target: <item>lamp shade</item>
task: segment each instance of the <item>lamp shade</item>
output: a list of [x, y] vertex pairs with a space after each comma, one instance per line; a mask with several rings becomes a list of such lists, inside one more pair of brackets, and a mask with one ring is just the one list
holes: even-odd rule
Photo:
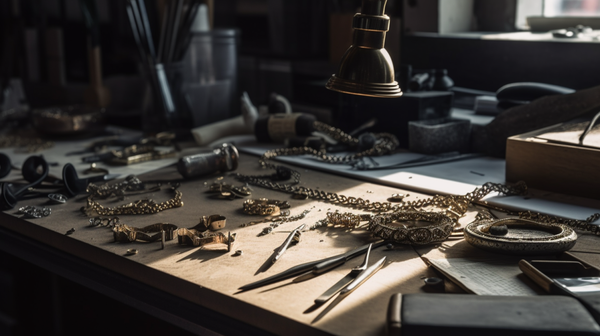
[[353, 19], [353, 42], [342, 58], [337, 74], [333, 74], [326, 85], [328, 89], [344, 93], [374, 97], [398, 97], [403, 94], [395, 78], [393, 62], [384, 47], [386, 34], [389, 29], [389, 17], [384, 14], [386, 0], [363, 0], [361, 12], [356, 14]]

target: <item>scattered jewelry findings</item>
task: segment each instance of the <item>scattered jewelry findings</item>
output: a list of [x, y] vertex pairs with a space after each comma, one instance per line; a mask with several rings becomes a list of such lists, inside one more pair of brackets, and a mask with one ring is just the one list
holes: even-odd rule
[[70, 235], [76, 231], [74, 230], [76, 229], [72, 228], [66, 232], [65, 235]]
[[397, 194], [392, 194], [392, 195], [389, 199], [388, 197], [388, 201], [393, 202], [402, 202], [405, 196], [404, 194], [396, 193]]
[[25, 206], [18, 209], [18, 213], [23, 215], [28, 218], [35, 219], [36, 219], [49, 216], [51, 213], [51, 208], [47, 208], [47, 207], [40, 208], [33, 206]]
[[172, 240], [174, 237], [174, 231], [177, 230], [177, 225], [166, 223], [157, 223], [141, 228], [132, 227], [124, 224], [118, 224], [114, 226], [113, 230], [114, 242], [132, 242], [138, 240], [148, 242], [153, 242], [163, 240], [163, 232], [166, 240]]
[[94, 217], [89, 219], [89, 222], [91, 226], [100, 226], [113, 227], [119, 223], [119, 217]]
[[[309, 210], [305, 210], [301, 213], [295, 216], [288, 216], [284, 217], [276, 218], [270, 225], [270, 227], [275, 228], [285, 223], [296, 221], [303, 219], [312, 209], [307, 209]], [[289, 215], [289, 211], [288, 214]]]
[[138, 253], [138, 250], [136, 249], [129, 249], [126, 251], [126, 255], [134, 255]]
[[50, 194], [46, 197], [48, 197], [50, 203], [55, 204], [64, 204], [66, 203], [68, 199], [65, 195], [61, 194]]
[[224, 183], [218, 182], [214, 182], [209, 188], [207, 192], [216, 194], [218, 199], [222, 199], [233, 200], [238, 198], [242, 198], [250, 196], [252, 189], [246, 184], [240, 187], [235, 186]]
[[83, 171], [83, 175], [84, 174], [101, 173], [105, 175], [110, 173], [109, 172], [107, 169], [101, 168], [97, 166], [97, 163], [93, 162], [95, 163], [91, 163], [89, 168]]
[[208, 230], [216, 231], [221, 229], [226, 226], [226, 218], [227, 217], [215, 214], [210, 216], [201, 216], [200, 221], [193, 229], [197, 230], [201, 232]]
[[271, 200], [264, 198], [257, 199], [250, 199], [246, 200], [243, 204], [243, 209], [244, 213], [252, 215], [275, 216], [280, 214], [281, 209], [285, 209], [290, 207], [290, 205], [287, 201]]
[[240, 256], [244, 253], [243, 252], [242, 250], [236, 250], [234, 254], [232, 255], [235, 256]]
[[16, 135], [2, 135], [0, 138], [0, 148], [5, 148], [14, 147], [19, 148], [26, 153], [33, 153], [54, 147], [54, 142], [44, 140], [38, 137], [28, 137]]
[[185, 245], [196, 246], [202, 246], [210, 244], [221, 243], [227, 245], [227, 251], [229, 252], [235, 243], [236, 233], [231, 234], [230, 231], [227, 236], [220, 232], [199, 231], [193, 228], [189, 229], [183, 228], [177, 229], [178, 240], [179, 244]]

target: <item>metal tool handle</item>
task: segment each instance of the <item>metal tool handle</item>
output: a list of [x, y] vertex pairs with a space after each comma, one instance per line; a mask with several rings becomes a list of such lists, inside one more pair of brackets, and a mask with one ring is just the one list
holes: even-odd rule
[[350, 293], [357, 288], [364, 282], [377, 272], [383, 265], [387, 257], [383, 257], [374, 264], [365, 270], [353, 281], [347, 286], [341, 290], [340, 295], [346, 295]]
[[[346, 261], [364, 253], [368, 249], [370, 244], [367, 244], [356, 249], [339, 256], [338, 258], [328, 260], [318, 264], [313, 268], [312, 273], [315, 275], [319, 275], [324, 273], [336, 267], [345, 263]], [[372, 249], [374, 249], [387, 244], [385, 241], [381, 241], [372, 245]]]
[[274, 263], [283, 255], [296, 234], [305, 227], [305, 224], [302, 224], [290, 233], [284, 242], [280, 247], [276, 254], [271, 261]]

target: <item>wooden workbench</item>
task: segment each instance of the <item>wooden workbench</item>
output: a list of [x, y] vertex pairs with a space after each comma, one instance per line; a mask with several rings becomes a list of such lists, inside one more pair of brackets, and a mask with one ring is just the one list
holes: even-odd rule
[[[17, 212], [18, 207], [25, 205], [48, 206], [43, 198], [20, 202], [14, 210], [0, 213], [1, 245], [7, 250], [44, 267], [54, 262], [43, 260], [53, 253], [71, 260], [48, 268], [75, 281], [87, 275], [77, 273], [90, 266], [109, 277], [117, 277], [121, 281], [107, 280], [115, 283], [88, 284], [97, 276], [90, 275], [82, 283], [133, 305], [143, 305], [151, 313], [191, 331], [196, 331], [198, 325], [213, 329], [210, 319], [199, 316], [187, 319], [169, 311], [167, 305], [143, 303], [144, 298], [135, 298], [138, 288], [148, 286], [172, 298], [176, 307], [178, 301], [217, 313], [269, 333], [291, 335], [321, 334], [348, 335], [364, 335], [385, 334], [385, 314], [389, 298], [393, 293], [422, 291], [423, 277], [433, 274], [410, 246], [387, 250], [383, 247], [373, 251], [370, 259], [372, 263], [384, 255], [388, 258], [384, 268], [350, 295], [323, 314], [330, 302], [309, 313], [305, 313], [313, 304], [313, 300], [363, 260], [359, 257], [321, 276], [300, 283], [290, 284], [292, 279], [240, 293], [236, 290], [241, 286], [280, 272], [298, 264], [342, 253], [376, 240], [365, 230], [348, 231], [336, 228], [322, 228], [304, 231], [300, 243], [290, 248], [279, 261], [264, 272], [257, 273], [291, 231], [304, 222], [308, 227], [326, 216], [326, 211], [358, 211], [319, 201], [292, 199], [289, 194], [253, 187], [252, 198], [288, 200], [291, 204], [291, 215], [296, 215], [307, 209], [311, 210], [304, 220], [283, 224], [268, 235], [259, 235], [268, 222], [242, 228], [240, 224], [261, 218], [242, 213], [243, 199], [223, 200], [211, 198], [207, 186], [221, 176], [226, 183], [242, 185], [226, 174], [216, 175], [185, 182], [179, 188], [183, 194], [184, 206], [152, 215], [120, 216], [120, 222], [137, 227], [162, 222], [188, 228], [195, 226], [203, 215], [219, 214], [228, 217], [224, 232], [238, 233], [234, 250], [243, 249], [243, 256], [233, 256], [234, 251], [226, 252], [221, 246], [193, 247], [179, 245], [176, 239], [167, 242], [163, 251], [160, 243], [115, 243], [111, 229], [104, 227], [92, 227], [79, 209], [85, 205], [85, 196], [75, 197], [63, 205], [52, 205], [52, 214], [47, 218], [25, 220]], [[302, 185], [383, 202], [394, 193], [405, 191], [318, 172], [302, 170]], [[238, 172], [246, 174], [266, 174], [258, 166], [257, 157], [241, 154]], [[164, 188], [158, 192], [128, 197], [125, 201], [101, 201], [102, 205], [113, 206], [148, 197], [159, 202], [171, 198]], [[140, 176], [142, 181], [181, 179], [174, 166]], [[23, 252], [18, 249], [33, 242], [40, 251], [29, 248]], [[128, 248], [137, 248], [138, 255], [125, 256]], [[410, 198], [425, 197], [411, 192]], [[65, 235], [73, 227], [74, 233]]]
[[[192, 332], [205, 335], [210, 330], [223, 334], [334, 335], [384, 335], [387, 305], [391, 294], [431, 291], [423, 285], [423, 277], [437, 275], [418, 256], [438, 249], [439, 244], [416, 249], [409, 246], [400, 246], [390, 250], [383, 247], [371, 252], [371, 263], [386, 255], [387, 261], [382, 269], [345, 299], [313, 309], [313, 300], [363, 260], [359, 257], [321, 276], [299, 283], [292, 283], [292, 279], [240, 293], [239, 287], [282, 271], [299, 264], [345, 252], [375, 240], [367, 231], [359, 229], [353, 231], [337, 228], [321, 228], [303, 231], [301, 242], [290, 248], [280, 260], [264, 272], [258, 272], [291, 231], [303, 222], [308, 226], [325, 217], [327, 211], [359, 211], [320, 201], [292, 199], [289, 194], [253, 187], [252, 198], [288, 200], [291, 204], [291, 215], [296, 215], [307, 209], [311, 210], [304, 220], [284, 224], [265, 236], [259, 234], [268, 223], [244, 227], [239, 225], [260, 218], [242, 213], [243, 199], [229, 200], [214, 199], [206, 192], [213, 181], [223, 176], [223, 182], [241, 185], [225, 173], [183, 182], [179, 189], [183, 194], [184, 206], [152, 215], [120, 216], [120, 222], [137, 227], [164, 222], [187, 228], [195, 226], [203, 215], [219, 214], [228, 217], [224, 232], [237, 233], [236, 243], [231, 253], [218, 246], [202, 248], [178, 245], [177, 239], [166, 242], [164, 250], [159, 243], [114, 243], [111, 229], [104, 227], [92, 227], [79, 209], [85, 204], [85, 196], [74, 197], [66, 205], [52, 205], [52, 215], [46, 218], [26, 220], [17, 215], [17, 208], [24, 205], [47, 206], [42, 198], [21, 202], [14, 210], [0, 213], [0, 249], [4, 250]], [[394, 193], [408, 193], [411, 200], [428, 196], [300, 168], [304, 186], [377, 201], [384, 201]], [[267, 174], [257, 166], [257, 157], [242, 154], [237, 172], [245, 174]], [[143, 181], [181, 179], [172, 165], [140, 177]], [[159, 201], [169, 199], [170, 195], [164, 189], [158, 192], [128, 197], [125, 201], [100, 201], [105, 205], [114, 206], [146, 197]], [[461, 242], [461, 254], [470, 249], [480, 256], [483, 252]], [[136, 248], [140, 253], [130, 256], [124, 255], [128, 248]], [[445, 242], [443, 250], [447, 252], [453, 243]], [[240, 257], [232, 255], [238, 249], [244, 251]], [[472, 219], [471, 215], [464, 218], [465, 223]], [[73, 227], [74, 233], [65, 235]]]

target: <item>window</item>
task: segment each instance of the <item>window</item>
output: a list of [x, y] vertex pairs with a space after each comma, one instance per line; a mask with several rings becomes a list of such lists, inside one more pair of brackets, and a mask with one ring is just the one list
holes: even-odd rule
[[551, 17], [556, 16], [600, 16], [600, 0], [543, 0], [543, 16]]
[[600, 0], [518, 0], [516, 25], [518, 29], [528, 29], [527, 20], [528, 16], [560, 17], [568, 16], [587, 17], [600, 16]]

